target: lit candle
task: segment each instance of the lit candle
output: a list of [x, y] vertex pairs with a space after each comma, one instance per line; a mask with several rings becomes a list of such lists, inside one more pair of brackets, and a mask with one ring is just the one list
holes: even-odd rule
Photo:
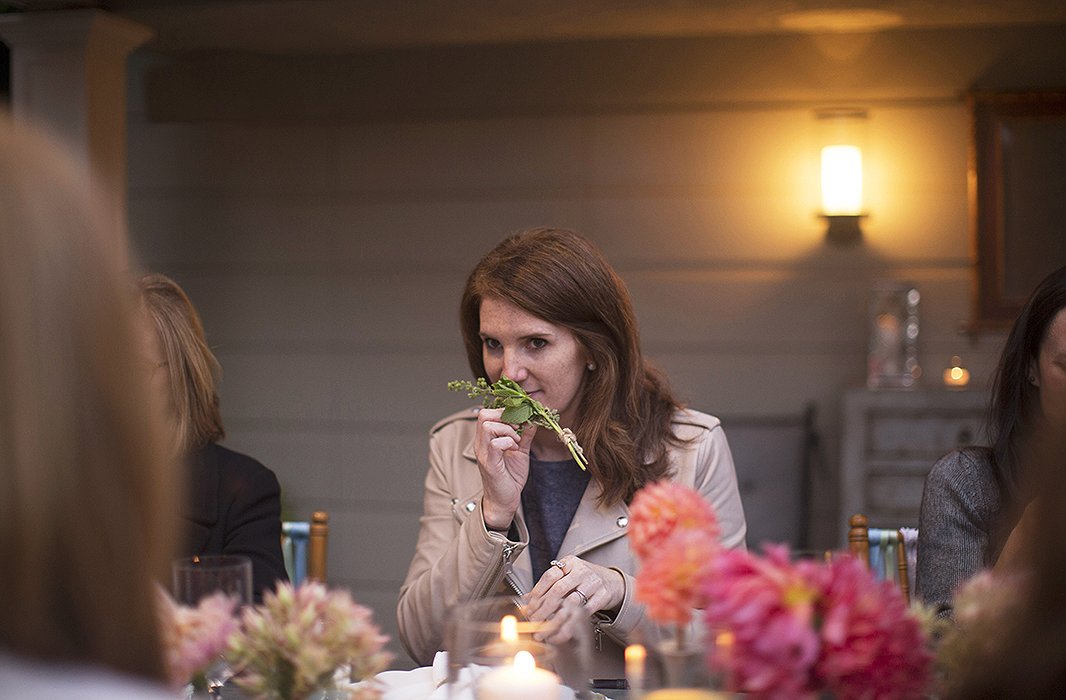
[[961, 358], [958, 356], [952, 356], [952, 366], [944, 370], [943, 375], [943, 381], [946, 386], [954, 388], [959, 388], [964, 387], [968, 384], [970, 377], [970, 372], [961, 366]]
[[645, 647], [639, 644], [633, 644], [626, 647], [624, 652], [625, 666], [625, 672], [631, 698], [639, 698], [643, 690], [645, 669], [646, 653]]
[[476, 696], [477, 700], [559, 700], [562, 688], [557, 675], [544, 669], [537, 668], [532, 653], [520, 651], [515, 655], [513, 664], [499, 667], [484, 674], [477, 683]]
[[643, 696], [643, 700], [726, 700], [737, 697], [732, 693], [694, 688], [666, 688], [649, 692]]
[[[482, 651], [482, 655], [488, 663], [495, 663], [502, 659], [510, 660], [520, 651], [526, 651], [532, 654], [536, 658], [546, 652], [545, 644], [535, 641], [527, 636], [523, 638], [520, 633], [520, 624], [514, 615], [505, 615], [500, 622], [500, 634], [498, 639], [486, 645]], [[531, 624], [527, 622], [522, 624], [527, 626]]]

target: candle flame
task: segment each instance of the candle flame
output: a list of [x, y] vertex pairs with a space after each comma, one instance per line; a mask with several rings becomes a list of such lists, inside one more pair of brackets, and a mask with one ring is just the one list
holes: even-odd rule
[[529, 672], [536, 668], [535, 659], [531, 653], [523, 650], [516, 653], [514, 660], [514, 666], [517, 671], [525, 672]]
[[638, 688], [642, 685], [645, 668], [646, 652], [645, 646], [638, 644], [627, 645], [624, 651], [625, 671], [631, 685]]
[[506, 615], [501, 619], [500, 628], [500, 635], [501, 641], [508, 643], [515, 643], [518, 641], [517, 620], [515, 616], [511, 615]]

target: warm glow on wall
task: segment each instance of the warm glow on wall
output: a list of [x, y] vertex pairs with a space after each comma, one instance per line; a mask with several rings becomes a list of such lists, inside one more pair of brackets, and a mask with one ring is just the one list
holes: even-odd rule
[[821, 154], [821, 171], [822, 213], [827, 216], [844, 215], [860, 215], [862, 211], [862, 154], [859, 146], [838, 144], [823, 147]]

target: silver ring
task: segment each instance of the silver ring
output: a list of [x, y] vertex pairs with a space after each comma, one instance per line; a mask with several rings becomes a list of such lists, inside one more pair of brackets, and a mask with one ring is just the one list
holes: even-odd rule
[[583, 606], [587, 605], [590, 599], [580, 590], [576, 588], [571, 592], [575, 593], [581, 597]]
[[551, 566], [559, 568], [563, 572], [564, 576], [567, 572], [565, 566], [565, 565], [562, 561], [556, 560], [552, 560], [550, 563]]

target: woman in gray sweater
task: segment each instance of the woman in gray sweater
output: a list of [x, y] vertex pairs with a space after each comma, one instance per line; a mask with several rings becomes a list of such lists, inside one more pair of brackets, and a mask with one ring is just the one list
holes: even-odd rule
[[1066, 429], [1066, 266], [1050, 274], [1038, 285], [1012, 327], [996, 371], [988, 420], [989, 448], [966, 448], [951, 452], [936, 463], [927, 477], [920, 513], [916, 591], [918, 597], [947, 615], [955, 589], [980, 569], [996, 565], [1009, 556], [1014, 541], [1003, 551], [1026, 506], [1034, 497], [1029, 477], [1044, 439]]

